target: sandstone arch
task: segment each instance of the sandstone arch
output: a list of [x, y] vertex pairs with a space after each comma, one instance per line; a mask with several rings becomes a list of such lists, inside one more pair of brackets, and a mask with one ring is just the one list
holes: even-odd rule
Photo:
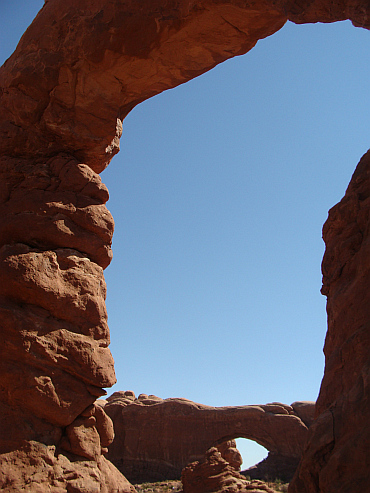
[[[5, 462], [10, 460], [6, 454], [22, 449], [20, 463], [24, 462], [44, 444], [50, 447], [61, 446], [98, 463], [109, 439], [107, 420], [96, 407], [89, 407], [114, 380], [104, 302], [105, 293], [102, 269], [111, 261], [110, 246], [113, 223], [105, 207], [107, 192], [95, 172], [100, 172], [119, 149], [121, 121], [134, 106], [145, 99], [194, 77], [233, 56], [247, 52], [258, 40], [275, 32], [289, 19], [295, 22], [328, 22], [349, 19], [357, 26], [369, 28], [369, 4], [363, 0], [311, 1], [253, 0], [152, 0], [138, 5], [134, 1], [82, 0], [55, 0], [47, 2], [23, 37], [15, 52], [0, 70], [0, 131], [1, 197], [1, 319], [4, 344], [1, 355], [1, 451]], [[366, 488], [370, 439], [368, 426], [369, 406], [369, 318], [367, 244], [369, 218], [368, 189], [369, 155], [364, 155], [343, 200], [331, 212], [323, 231], [327, 247], [323, 263], [324, 292], [328, 297], [328, 333], [325, 346], [326, 368], [316, 411], [317, 420], [311, 428], [308, 447], [291, 491], [356, 491]], [[89, 430], [95, 446], [85, 451], [78, 431], [80, 426]], [[9, 422], [17, 423], [17, 435], [8, 434]], [[8, 481], [13, 471], [2, 468], [3, 481]], [[53, 462], [53, 451], [49, 448], [44, 460]], [[355, 486], [351, 474], [359, 470]], [[14, 378], [10, 387], [9, 374]]]
[[200, 404], [184, 399], [171, 398], [163, 400], [154, 396], [140, 396], [136, 399], [132, 392], [117, 392], [109, 398], [104, 408], [106, 412], [113, 420], [115, 429], [115, 439], [109, 449], [108, 457], [129, 480], [138, 483], [180, 478], [182, 469], [191, 462], [203, 459], [205, 452], [210, 448], [240, 437], [250, 439], [260, 444], [276, 457], [286, 459], [285, 463], [296, 465], [303, 451], [308, 429], [304, 421], [309, 425], [310, 417], [313, 413], [314, 403], [295, 403], [291, 406], [276, 403], [272, 404], [253, 406], [225, 407], [216, 408]]

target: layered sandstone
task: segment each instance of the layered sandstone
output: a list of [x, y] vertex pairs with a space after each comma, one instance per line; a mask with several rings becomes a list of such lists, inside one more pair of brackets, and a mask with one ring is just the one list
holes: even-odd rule
[[[210, 447], [223, 445], [220, 450], [225, 458], [237, 470], [240, 465], [240, 453], [227, 441], [233, 438], [243, 437], [257, 442], [269, 451], [270, 462], [274, 464], [274, 470], [266, 468], [261, 477], [266, 477], [272, 474], [276, 477], [291, 479], [304, 448], [308, 431], [307, 427], [291, 406], [278, 403], [254, 406], [220, 407], [212, 407], [192, 402], [186, 399], [172, 398], [163, 400], [153, 395], [149, 396], [142, 394], [137, 399], [132, 391], [114, 393], [106, 402], [104, 409], [114, 423], [115, 437], [107, 456], [131, 482], [152, 482], [167, 479], [179, 479], [183, 468], [193, 461], [202, 461], [205, 453]], [[304, 408], [314, 410], [314, 403], [304, 403]], [[254, 477], [258, 477], [258, 470], [254, 470]], [[299, 410], [300, 403], [294, 403]]]
[[[84, 484], [96, 484], [90, 491], [109, 491], [103, 484], [111, 484], [107, 474], [122, 492], [130, 490], [130, 485], [103, 456], [114, 437], [112, 421], [94, 401], [106, 393], [104, 388], [115, 384], [113, 359], [108, 348], [109, 334], [105, 304], [106, 291], [103, 270], [110, 262], [113, 220], [106, 207], [108, 192], [97, 174], [68, 155], [60, 155], [45, 161], [31, 162], [18, 159], [0, 158], [1, 193], [0, 198], [0, 277], [0, 332], [3, 341], [0, 358], [0, 469], [0, 488], [9, 491], [17, 491], [45, 486], [50, 482], [53, 487], [50, 491], [70, 491], [86, 491]], [[71, 478], [70, 470], [75, 470], [76, 475]]]
[[[369, 28], [370, 6], [367, 0], [155, 0], [111, 2], [107, 0], [48, 0], [11, 56], [0, 70], [0, 174], [1, 237], [0, 251], [2, 283], [0, 288], [2, 345], [1, 352], [0, 418], [1, 434], [0, 452], [28, 460], [31, 441], [50, 447], [62, 447], [80, 453], [84, 448], [76, 437], [81, 426], [94, 436], [94, 452], [88, 452], [91, 461], [98, 465], [97, 451], [105, 449], [102, 429], [84, 413], [114, 380], [113, 363], [107, 346], [109, 340], [104, 303], [105, 291], [102, 269], [109, 263], [112, 221], [105, 207], [107, 193], [95, 173], [101, 171], [118, 151], [123, 119], [135, 105], [150, 97], [199, 75], [225, 60], [249, 51], [258, 40], [275, 32], [289, 19], [295, 22], [330, 22], [349, 19], [357, 26]], [[343, 201], [331, 211], [324, 232], [327, 249], [323, 264], [324, 292], [328, 297], [328, 334], [325, 346], [326, 367], [308, 447], [291, 491], [302, 493], [356, 492], [367, 487], [369, 464], [369, 392], [368, 233], [368, 159], [368, 155], [361, 161]], [[12, 464], [8, 456], [2, 463]]]

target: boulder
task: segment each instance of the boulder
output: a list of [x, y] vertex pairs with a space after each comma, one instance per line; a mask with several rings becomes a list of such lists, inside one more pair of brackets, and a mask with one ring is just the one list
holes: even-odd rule
[[229, 440], [222, 443], [216, 447], [218, 451], [221, 454], [222, 458], [226, 460], [235, 470], [239, 471], [243, 461], [242, 457], [237, 447], [235, 440]]
[[190, 464], [182, 471], [181, 479], [183, 484], [183, 493], [276, 493], [261, 481], [249, 481], [235, 469], [224, 459], [219, 451], [214, 446], [206, 452], [205, 457], [201, 462], [197, 461]]

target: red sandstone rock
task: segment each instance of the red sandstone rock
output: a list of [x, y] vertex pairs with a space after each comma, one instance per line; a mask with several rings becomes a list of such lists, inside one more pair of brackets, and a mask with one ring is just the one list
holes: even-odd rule
[[[0, 467], [2, 471], [0, 490], [19, 491], [28, 488], [28, 475], [33, 463], [43, 464], [31, 454], [39, 449], [37, 443], [64, 450], [80, 460], [90, 459], [91, 465], [87, 466], [96, 484], [91, 490], [81, 486], [92, 479], [76, 471], [76, 478], [82, 477], [74, 486], [67, 480], [71, 470], [78, 471], [79, 466], [65, 458], [68, 464], [68, 475], [60, 480], [60, 487], [49, 490], [45, 483], [50, 472], [33, 471], [33, 476], [40, 484], [37, 491], [96, 491], [98, 483], [105, 483], [104, 474], [110, 467], [102, 458], [113, 438], [113, 425], [100, 406], [91, 406], [97, 397], [105, 394], [104, 388], [115, 383], [113, 360], [108, 348], [109, 336], [105, 303], [106, 291], [103, 273], [111, 258], [111, 241], [114, 221], [104, 205], [109, 194], [98, 176], [88, 166], [79, 164], [68, 156], [62, 155], [45, 163], [31, 164], [21, 160], [0, 158], [1, 191], [0, 196], [1, 223], [0, 228], [0, 333], [4, 342], [0, 350]], [[112, 476], [122, 492], [130, 490], [118, 471], [114, 470]], [[10, 473], [10, 464], [17, 463], [19, 472]], [[35, 447], [27, 448], [26, 441], [36, 443]], [[29, 491], [36, 491], [33, 479]], [[33, 458], [27, 459], [28, 450]]]
[[106, 414], [101, 406], [95, 404], [88, 408], [65, 429], [65, 434], [60, 443], [60, 447], [65, 450], [74, 454], [88, 459], [97, 461], [102, 453], [106, 453], [108, 446], [112, 443], [114, 436], [113, 424], [111, 420]]
[[194, 462], [188, 465], [182, 472], [183, 493], [261, 493], [265, 492], [270, 493], [276, 493], [261, 481], [247, 481], [245, 477], [238, 473], [221, 455], [214, 446], [206, 452], [205, 459], [201, 462]]
[[11, 159], [0, 159], [0, 176], [2, 184], [0, 188], [0, 210], [2, 219], [0, 225], [0, 244], [4, 245], [27, 241], [27, 245], [36, 247], [59, 248], [67, 248], [79, 251], [103, 268], [107, 267], [112, 259], [111, 246], [113, 231], [113, 219], [104, 204], [109, 198], [108, 192], [98, 176], [88, 166], [79, 164], [73, 158], [66, 156], [59, 156], [44, 163], [37, 164]]
[[216, 447], [220, 453], [223, 459], [225, 459], [235, 470], [239, 471], [243, 460], [241, 454], [237, 448], [235, 440], [229, 440], [222, 443]]
[[101, 456], [96, 462], [82, 459], [77, 461], [72, 458], [68, 458], [64, 453], [57, 453], [55, 446], [46, 446], [38, 442], [26, 442], [20, 449], [1, 455], [0, 480], [0, 488], [2, 492], [7, 493], [25, 492], [34, 493], [136, 493], [135, 489], [108, 460]]
[[307, 492], [357, 492], [369, 490], [370, 466], [370, 378], [370, 361], [369, 357], [370, 339], [370, 253], [369, 249], [370, 241], [369, 227], [370, 211], [370, 152], [368, 151], [357, 166], [343, 200], [329, 211], [329, 216], [323, 228], [323, 235], [326, 245], [326, 249], [322, 265], [323, 277], [322, 293], [327, 295], [328, 330], [325, 343], [325, 371], [316, 408], [316, 418], [310, 430], [308, 444], [300, 467], [289, 491], [296, 493]]
[[[258, 40], [275, 32], [289, 19], [295, 22], [331, 22], [350, 18], [356, 26], [370, 27], [370, 6], [367, 0], [155, 0], [113, 2], [106, 0], [53, 0], [46, 3], [12, 55], [0, 70], [0, 237], [2, 282], [0, 300], [1, 333], [3, 341], [0, 356], [0, 452], [15, 451], [25, 440], [37, 440], [47, 445], [57, 444], [64, 427], [70, 425], [114, 380], [112, 361], [107, 346], [109, 340], [104, 305], [104, 289], [100, 267], [105, 268], [111, 259], [110, 245], [114, 223], [105, 207], [107, 191], [92, 170], [100, 172], [118, 151], [123, 119], [136, 104], [166, 89], [171, 88], [203, 73], [222, 61], [250, 50]], [[328, 297], [328, 333], [325, 345], [326, 367], [308, 447], [290, 491], [302, 493], [358, 492], [368, 487], [369, 427], [369, 267], [368, 242], [369, 206], [368, 155], [361, 162], [343, 200], [330, 213], [323, 233], [327, 246], [323, 264], [324, 292]], [[14, 435], [9, 434], [9, 422], [14, 424]]]
[[309, 401], [298, 401], [291, 404], [291, 405], [296, 415], [305, 423], [307, 427], [311, 426], [314, 420], [315, 408], [315, 402]]
[[155, 396], [140, 396], [137, 400], [132, 392], [117, 392], [107, 399], [104, 409], [114, 422], [115, 438], [109, 449], [107, 456], [126, 477], [133, 482], [156, 481], [167, 479], [179, 479], [182, 470], [188, 463], [202, 459], [206, 450], [213, 446], [223, 444], [221, 448], [224, 458], [229, 459], [233, 456], [232, 465], [239, 470], [241, 456], [236, 449], [230, 448], [231, 443], [224, 444], [228, 439], [242, 437], [254, 440], [279, 457], [283, 457], [281, 464], [286, 465], [288, 459], [296, 466], [304, 447], [308, 431], [306, 426], [296, 414], [291, 406], [277, 403], [258, 406], [245, 406], [216, 408], [195, 403], [186, 399], [169, 399], [163, 400]]

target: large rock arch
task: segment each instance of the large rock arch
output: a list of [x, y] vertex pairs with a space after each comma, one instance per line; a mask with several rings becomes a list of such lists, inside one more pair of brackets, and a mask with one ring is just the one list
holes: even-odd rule
[[237, 438], [251, 439], [267, 449], [274, 458], [276, 463], [281, 462], [282, 468], [277, 471], [276, 477], [288, 476], [292, 465], [296, 466], [302, 454], [306, 440], [309, 426], [313, 417], [314, 403], [296, 402], [292, 406], [276, 403], [272, 404], [222, 407], [211, 407], [183, 399], [172, 398], [163, 400], [154, 396], [141, 395], [136, 399], [132, 391], [114, 393], [108, 400], [104, 408], [113, 421], [115, 430], [115, 438], [109, 449], [108, 457], [125, 476], [134, 483], [153, 482], [168, 479], [180, 479], [182, 470], [191, 462], [203, 459], [205, 452], [212, 447]]
[[[270, 0], [152, 0], [145, 2], [97, 0], [49, 0], [24, 35], [15, 52], [0, 69], [1, 258], [2, 286], [0, 292], [3, 345], [1, 356], [1, 430], [0, 450], [3, 464], [11, 464], [17, 451], [19, 464], [25, 463], [34, 454], [43, 455], [45, 464], [53, 463], [55, 446], [98, 464], [103, 476], [109, 467], [100, 456], [112, 438], [108, 418], [93, 403], [114, 380], [104, 302], [105, 292], [102, 271], [111, 260], [110, 245], [114, 224], [104, 205], [109, 195], [97, 175], [118, 151], [122, 120], [135, 105], [156, 94], [199, 75], [225, 60], [249, 51], [258, 40], [275, 32], [289, 19], [295, 22], [330, 22], [349, 19], [357, 26], [369, 28], [369, 3], [364, 0], [302, 0], [298, 1]], [[327, 247], [323, 264], [324, 292], [328, 297], [328, 332], [325, 346], [326, 368], [308, 444], [291, 492], [358, 491], [368, 488], [369, 427], [369, 317], [367, 248], [369, 229], [369, 155], [364, 155], [343, 200], [330, 213], [323, 232]], [[2, 482], [15, 490], [20, 489], [23, 481], [14, 473], [15, 467], [2, 467]], [[83, 443], [81, 430], [89, 431], [93, 448]], [[9, 433], [9, 422], [17, 432]]]

